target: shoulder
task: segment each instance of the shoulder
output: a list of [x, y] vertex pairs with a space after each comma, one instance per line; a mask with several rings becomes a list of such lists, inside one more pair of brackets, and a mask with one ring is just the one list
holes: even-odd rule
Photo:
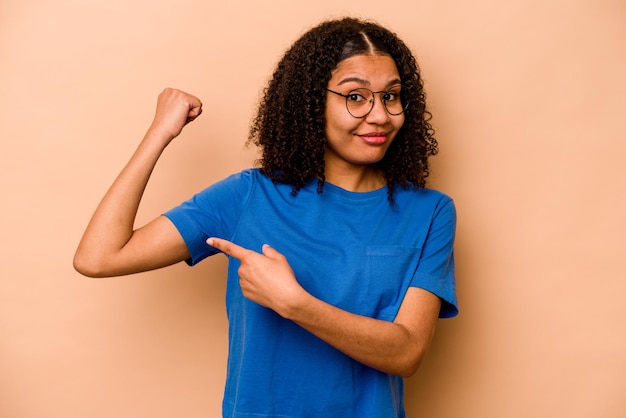
[[290, 201], [294, 198], [291, 194], [292, 186], [275, 182], [258, 168], [248, 168], [236, 173], [232, 174], [220, 181], [208, 187], [202, 194], [209, 196], [216, 196], [220, 199], [244, 204], [247, 206], [252, 205], [255, 207], [264, 205], [268, 202]]
[[[259, 185], [266, 187], [270, 185], [280, 185], [280, 183], [273, 181], [270, 177], [263, 173], [261, 169], [257, 168], [248, 168], [239, 172], [232, 174], [224, 179], [223, 182], [232, 183], [241, 183], [250, 185], [254, 184]], [[292, 186], [286, 185], [290, 188]]]
[[418, 225], [425, 226], [429, 229], [443, 227], [452, 231], [456, 228], [457, 218], [456, 208], [453, 199], [448, 195], [438, 190], [427, 188], [421, 188], [419, 189], [402, 189], [394, 193], [394, 212], [399, 216], [402, 221], [412, 225]]
[[417, 189], [411, 188], [397, 188], [394, 194], [394, 198], [400, 207], [401, 211], [404, 208], [409, 209], [413, 207], [430, 208], [437, 211], [445, 208], [454, 211], [454, 201], [452, 197], [438, 190], [427, 188], [421, 188]]
[[221, 205], [240, 205], [248, 199], [257, 180], [253, 169], [249, 169], [231, 174], [209, 185], [202, 190], [196, 193], [192, 198], [185, 202], [185, 205], [201, 207], [210, 207], [214, 209]]
[[205, 189], [202, 193], [236, 193], [249, 192], [255, 185], [270, 181], [267, 177], [262, 174], [259, 169], [249, 168], [229, 175], [226, 177], [212, 184]]
[[238, 184], [241, 183], [251, 183], [259, 181], [266, 177], [262, 175], [259, 169], [253, 168], [249, 168], [229, 175], [219, 182], [218, 183]]

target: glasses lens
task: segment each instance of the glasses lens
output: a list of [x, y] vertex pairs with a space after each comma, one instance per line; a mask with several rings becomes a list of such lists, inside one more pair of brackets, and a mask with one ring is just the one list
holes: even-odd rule
[[369, 113], [373, 106], [373, 95], [372, 91], [363, 88], [359, 88], [351, 91], [346, 95], [346, 100], [347, 108], [350, 114], [354, 117], [358, 118], [363, 117]]
[[382, 94], [382, 99], [388, 112], [392, 115], [398, 115], [404, 112], [408, 104], [408, 93], [406, 89], [399, 86], [393, 87], [386, 92]]

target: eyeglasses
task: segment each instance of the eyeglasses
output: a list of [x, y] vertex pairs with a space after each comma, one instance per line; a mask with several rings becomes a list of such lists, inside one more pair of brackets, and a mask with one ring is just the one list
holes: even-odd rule
[[350, 115], [356, 118], [364, 118], [372, 111], [374, 104], [374, 94], [381, 94], [381, 100], [387, 112], [391, 115], [401, 115], [407, 108], [409, 103], [409, 99], [408, 89], [400, 86], [396, 86], [384, 91], [379, 91], [375, 92], [366, 88], [359, 88], [352, 90], [347, 94], [345, 94], [326, 88], [327, 91], [333, 93], [346, 99], [346, 108]]

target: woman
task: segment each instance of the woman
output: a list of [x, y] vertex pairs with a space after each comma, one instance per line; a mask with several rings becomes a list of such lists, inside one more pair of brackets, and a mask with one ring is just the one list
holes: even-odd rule
[[221, 251], [229, 257], [226, 301], [229, 323], [229, 358], [223, 409], [224, 417], [404, 417], [403, 378], [415, 373], [432, 339], [438, 317], [451, 317], [457, 314], [453, 251], [455, 212], [451, 198], [425, 187], [429, 157], [437, 152], [418, 68], [410, 51], [396, 35], [374, 23], [350, 19], [327, 21], [305, 33], [286, 53], [275, 70], [250, 131], [250, 141], [262, 148], [261, 168], [245, 170], [215, 184], [141, 228], [132, 229], [144, 188], [161, 153], [186, 125], [201, 114], [202, 104], [197, 97], [169, 88], [159, 96], [155, 118], [134, 155], [104, 197], [87, 228], [74, 259], [75, 269], [90, 277], [123, 275], [164, 267], [184, 260], [191, 265]]

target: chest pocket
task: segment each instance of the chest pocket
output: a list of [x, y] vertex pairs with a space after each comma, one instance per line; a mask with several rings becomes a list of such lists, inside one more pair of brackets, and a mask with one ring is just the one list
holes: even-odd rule
[[375, 318], [391, 321], [395, 318], [413, 276], [417, 268], [421, 254], [421, 248], [398, 246], [367, 246], [366, 251], [365, 277], [360, 285], [360, 306], [361, 314]]

